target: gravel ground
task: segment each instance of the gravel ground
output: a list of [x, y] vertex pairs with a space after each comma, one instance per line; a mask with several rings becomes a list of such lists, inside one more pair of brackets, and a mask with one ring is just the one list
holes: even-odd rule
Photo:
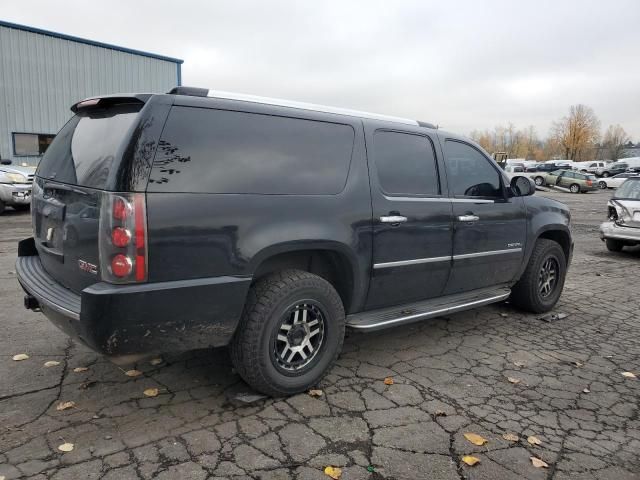
[[[547, 323], [503, 303], [412, 325], [370, 334], [349, 334], [337, 365], [320, 385], [324, 395], [318, 398], [303, 394], [285, 399], [259, 399], [244, 405], [238, 400], [246, 388], [232, 370], [225, 348], [165, 356], [161, 364], [139, 363], [140, 376], [133, 377], [68, 338], [49, 323], [44, 316], [24, 310], [13, 266], [18, 240], [30, 235], [30, 215], [11, 211], [0, 217], [0, 430], [0, 478], [77, 479], [203, 479], [207, 478], [302, 479], [328, 479], [322, 469], [329, 465], [342, 468], [342, 479], [418, 478], [441, 479], [635, 479], [640, 478], [640, 380], [623, 376], [622, 371], [640, 375], [640, 286], [640, 247], [614, 254], [606, 250], [597, 233], [610, 193], [600, 191], [580, 196], [557, 192], [537, 193], [565, 201], [572, 209], [576, 250], [564, 293], [556, 310], [569, 316]], [[478, 447], [466, 439], [464, 433], [480, 434], [488, 443]], [[481, 460], [471, 467], [460, 460], [468, 454]], [[74, 443], [73, 451], [63, 453], [57, 449], [62, 443]], [[541, 458], [549, 467], [536, 468], [529, 457]], [[142, 391], [158, 387], [159, 395], [147, 398]], [[74, 401], [74, 407], [58, 411], [57, 404]], [[17, 363], [11, 357], [24, 352], [30, 357]], [[507, 432], [518, 437], [515, 441], [502, 438]], [[538, 438], [539, 446], [526, 441], [529, 436]], [[385, 386], [384, 377], [393, 377], [394, 384]], [[58, 361], [59, 365], [44, 367], [46, 361]]]

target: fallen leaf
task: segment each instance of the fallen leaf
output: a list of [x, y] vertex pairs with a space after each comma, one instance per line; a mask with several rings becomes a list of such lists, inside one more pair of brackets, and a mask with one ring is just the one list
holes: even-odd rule
[[22, 353], [20, 354], [15, 355], [11, 358], [15, 361], [22, 361], [30, 358], [29, 355]]
[[161, 364], [163, 361], [163, 359], [161, 358], [154, 358], [150, 360], [150, 364], [154, 366]]
[[517, 384], [521, 382], [521, 380], [513, 377], [507, 377], [508, 381], [513, 384]]
[[530, 459], [534, 467], [539, 468], [548, 468], [548, 464], [542, 460], [536, 457], [531, 456]]
[[503, 439], [507, 440], [508, 441], [515, 442], [519, 441], [519, 437], [516, 435], [512, 433], [506, 433], [502, 435]]
[[524, 367], [525, 365], [524, 363], [516, 361], [515, 363], [514, 361], [514, 365], [518, 367]]
[[384, 380], [384, 384], [387, 385], [393, 385], [394, 383], [394, 381], [392, 377], [386, 377]]
[[476, 457], [467, 455], [462, 457], [462, 461], [466, 464], [470, 466], [473, 466], [480, 462], [480, 459]]
[[434, 415], [437, 417], [442, 416], [447, 416], [447, 413], [444, 411], [440, 410], [436, 410]]
[[571, 362], [577, 367], [580, 367], [584, 365], [584, 364], [578, 361]]
[[[627, 378], [637, 378], [637, 377], [634, 373], [630, 372], [621, 372], [622, 376], [626, 377]], [[15, 361], [15, 356], [14, 359]]]
[[72, 443], [64, 443], [58, 446], [58, 450], [64, 452], [69, 452], [73, 451], [74, 447], [74, 444]]
[[323, 395], [323, 391], [318, 389], [313, 389], [308, 391], [308, 394], [313, 397], [319, 397]]
[[52, 367], [60, 365], [60, 362], [58, 361], [48, 361], [44, 363], [44, 367]]
[[341, 469], [337, 467], [327, 466], [324, 470], [325, 475], [326, 475], [335, 480], [341, 479], [340, 478], [342, 474], [342, 470]]
[[155, 397], [159, 394], [159, 390], [156, 388], [149, 388], [145, 390], [144, 390], [143, 394], [148, 397]]
[[133, 369], [125, 372], [125, 375], [129, 377], [136, 377], [142, 375], [142, 372], [138, 370], [134, 369]]
[[73, 369], [74, 374], [75, 373], [79, 373], [84, 372], [89, 370], [88, 367], [77, 367]]
[[528, 443], [529, 443], [532, 445], [541, 445], [542, 442], [536, 437], [534, 436], [529, 436], [527, 439]]
[[487, 440], [481, 436], [477, 434], [473, 433], [464, 433], [464, 437], [470, 442], [476, 445], [481, 446], [488, 442], [487, 441]]
[[57, 405], [56, 408], [57, 411], [61, 411], [66, 410], [72, 408], [76, 406], [76, 403], [73, 401], [68, 401], [66, 402], [62, 402]]
[[504, 313], [500, 313], [500, 316], [504, 318], [507, 318], [508, 316], [508, 314]]
[[590, 390], [588, 388], [584, 388], [586, 389], [583, 389], [583, 393], [590, 393]]

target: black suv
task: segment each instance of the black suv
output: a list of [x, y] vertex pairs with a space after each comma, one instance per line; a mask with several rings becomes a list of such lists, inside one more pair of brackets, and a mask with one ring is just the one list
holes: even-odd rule
[[508, 178], [477, 144], [423, 122], [326, 107], [177, 86], [166, 95], [108, 96], [81, 101], [71, 108], [75, 115], [61, 130], [41, 160], [33, 187], [33, 237], [20, 241], [17, 271], [28, 309], [40, 310], [65, 332], [118, 363], [130, 363], [152, 353], [228, 345], [237, 371], [253, 387], [274, 396], [304, 391], [318, 382], [339, 355], [346, 327], [369, 331], [403, 324], [505, 300], [534, 312], [549, 311], [559, 299], [572, 252], [569, 211], [563, 204], [535, 196], [532, 182], [524, 177]]

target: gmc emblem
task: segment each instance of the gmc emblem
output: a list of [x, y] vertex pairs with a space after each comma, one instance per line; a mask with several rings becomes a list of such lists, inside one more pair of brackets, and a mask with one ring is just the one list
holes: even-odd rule
[[79, 259], [78, 262], [79, 269], [85, 272], [92, 274], [97, 275], [98, 271], [97, 266], [83, 260]]

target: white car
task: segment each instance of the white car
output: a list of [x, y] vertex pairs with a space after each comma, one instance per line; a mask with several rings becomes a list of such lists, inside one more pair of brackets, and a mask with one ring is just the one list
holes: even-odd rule
[[614, 176], [606, 178], [602, 178], [598, 180], [598, 184], [599, 188], [603, 189], [612, 188], [618, 188], [626, 180], [631, 177], [636, 177], [640, 175], [636, 173], [621, 173]]

